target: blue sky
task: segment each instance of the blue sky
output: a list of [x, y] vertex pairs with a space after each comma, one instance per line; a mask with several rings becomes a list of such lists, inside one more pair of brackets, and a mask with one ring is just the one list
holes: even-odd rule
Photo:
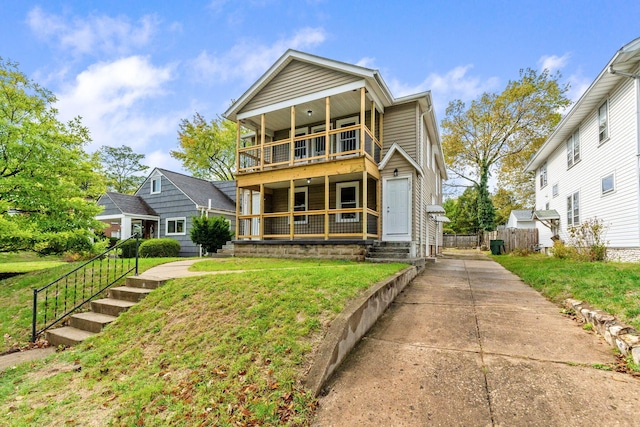
[[90, 153], [102, 145], [127, 145], [146, 156], [146, 164], [181, 171], [181, 164], [168, 155], [176, 147], [179, 120], [192, 117], [196, 111], [209, 119], [221, 113], [289, 48], [378, 69], [396, 97], [431, 89], [438, 118], [442, 119], [449, 100], [470, 101], [485, 91], [501, 91], [510, 79], [517, 79], [520, 68], [559, 70], [572, 88], [569, 95], [575, 101], [619, 48], [640, 35], [640, 1], [497, 1], [352, 1], [312, 0], [284, 1], [273, 0], [149, 1], [28, 1], [0, 0], [0, 57], [19, 62], [22, 71], [57, 94], [61, 120], [81, 115], [94, 140], [86, 148]]

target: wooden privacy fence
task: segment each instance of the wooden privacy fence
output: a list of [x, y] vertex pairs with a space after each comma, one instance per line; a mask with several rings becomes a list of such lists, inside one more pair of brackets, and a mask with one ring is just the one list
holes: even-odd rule
[[480, 246], [479, 241], [479, 235], [477, 234], [464, 235], [460, 234], [443, 234], [443, 247], [450, 248], [476, 248]]
[[489, 245], [490, 240], [503, 240], [504, 242], [506, 252], [508, 253], [517, 248], [522, 249], [533, 250], [538, 243], [538, 231], [536, 228], [532, 229], [527, 229], [507, 228], [509, 229], [498, 230], [484, 233], [484, 244]]

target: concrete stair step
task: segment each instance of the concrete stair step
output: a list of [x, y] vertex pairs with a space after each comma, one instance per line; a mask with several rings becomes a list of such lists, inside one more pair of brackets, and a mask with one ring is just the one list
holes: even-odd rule
[[404, 242], [375, 242], [372, 247], [405, 247], [409, 248], [410, 247], [410, 243]]
[[373, 258], [385, 258], [400, 259], [404, 259], [409, 258], [409, 253], [407, 252], [398, 253], [394, 252], [378, 252], [376, 253], [370, 253], [369, 252], [368, 257]]
[[95, 300], [91, 302], [91, 309], [93, 312], [110, 315], [111, 316], [117, 316], [121, 313], [128, 310], [128, 309], [137, 303], [129, 301], [107, 298], [101, 299]]
[[147, 278], [140, 276], [131, 276], [126, 278], [125, 285], [127, 287], [139, 288], [148, 289], [155, 289], [160, 286], [167, 282], [166, 280], [162, 280]]
[[368, 249], [370, 253], [410, 253], [410, 248], [408, 247], [372, 247]]
[[110, 288], [108, 292], [109, 298], [121, 300], [134, 302], [138, 302], [145, 297], [151, 292], [151, 289], [142, 288], [136, 287], [123, 286], [119, 287]]
[[98, 333], [108, 324], [115, 320], [115, 316], [91, 312], [85, 312], [83, 313], [78, 313], [71, 316], [69, 324], [72, 327], [90, 332]]
[[46, 340], [52, 345], [56, 346], [60, 345], [69, 346], [74, 346], [91, 336], [95, 335], [95, 333], [79, 329], [69, 326], [53, 329], [46, 331]]

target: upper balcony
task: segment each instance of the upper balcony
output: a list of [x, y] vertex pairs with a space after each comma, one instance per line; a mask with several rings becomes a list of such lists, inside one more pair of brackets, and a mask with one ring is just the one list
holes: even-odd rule
[[325, 162], [352, 157], [366, 157], [377, 164], [380, 160], [382, 145], [383, 114], [378, 111], [374, 102], [363, 88], [307, 101], [301, 104], [265, 112], [243, 118], [240, 123], [249, 133], [239, 134], [237, 144], [237, 175], [292, 167], [313, 162]]

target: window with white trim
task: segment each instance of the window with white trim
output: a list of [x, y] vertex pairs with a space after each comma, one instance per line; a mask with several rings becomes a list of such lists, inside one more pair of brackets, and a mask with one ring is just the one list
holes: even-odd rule
[[151, 181], [151, 189], [150, 193], [153, 194], [157, 194], [161, 192], [161, 178], [159, 175], [158, 177], [152, 178]]
[[[301, 140], [294, 140], [294, 159], [303, 159], [308, 157], [308, 145], [309, 139], [305, 139]], [[307, 135], [307, 128], [305, 127], [295, 129], [295, 138], [302, 136]]]
[[[294, 205], [293, 210], [294, 212], [307, 211], [308, 209], [308, 187], [299, 187], [294, 189]], [[306, 224], [308, 219], [306, 215], [294, 215], [294, 224]]]
[[[336, 209], [354, 209], [359, 208], [359, 189], [360, 185], [359, 181], [355, 181], [351, 182], [336, 183]], [[359, 213], [355, 212], [351, 212], [349, 213], [340, 213], [336, 215], [336, 222], [359, 222]]]
[[540, 184], [540, 188], [546, 187], [547, 183], [547, 164], [546, 162], [540, 167], [539, 176]]
[[[326, 154], [326, 136], [319, 136], [312, 139], [312, 155], [313, 157], [317, 156], [321, 156]], [[313, 134], [321, 132], [325, 132], [326, 128], [326, 124], [321, 124], [323, 125], [318, 125], [311, 128], [311, 133]]]
[[578, 226], [580, 222], [579, 215], [579, 192], [575, 192], [567, 197], [567, 227]]
[[605, 101], [598, 109], [598, 116], [599, 138], [599, 143], [603, 143], [607, 140], [609, 136], [608, 125], [608, 101]]
[[566, 143], [567, 151], [567, 166], [570, 167], [572, 166], [580, 160], [580, 145], [579, 130], [576, 130], [569, 138]]
[[180, 218], [166, 218], [166, 230], [165, 235], [186, 235], [186, 220], [185, 216]]
[[[359, 149], [359, 131], [355, 129], [338, 133], [337, 137], [337, 152], [347, 152], [357, 150]], [[349, 118], [341, 119], [336, 121], [336, 128], [338, 129], [346, 127], [350, 127], [359, 124], [360, 116], [355, 116]]]
[[557, 183], [552, 186], [552, 197], [555, 197], [559, 195], [559, 184]]
[[615, 188], [615, 185], [614, 174], [612, 173], [602, 178], [601, 179], [601, 189], [602, 195], [603, 195], [614, 192]]

